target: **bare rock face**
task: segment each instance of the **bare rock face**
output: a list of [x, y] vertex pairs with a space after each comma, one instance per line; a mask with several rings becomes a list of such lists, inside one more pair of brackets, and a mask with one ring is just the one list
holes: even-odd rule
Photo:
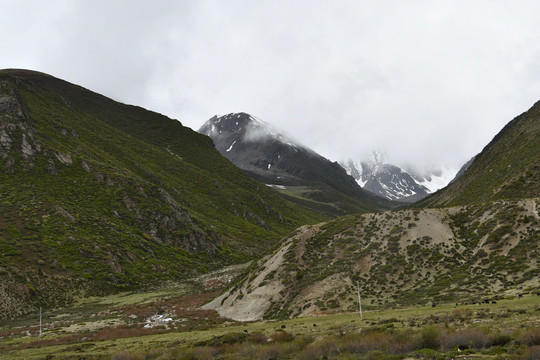
[[36, 151], [28, 141], [26, 133], [22, 135], [22, 140], [21, 151], [24, 158], [28, 159], [34, 157], [36, 153]]
[[59, 172], [58, 171], [56, 167], [55, 163], [53, 159], [49, 159], [49, 162], [47, 170], [49, 174], [54, 175], [55, 175]]
[[89, 173], [91, 173], [91, 168], [87, 162], [83, 161], [82, 162], [82, 166], [85, 171]]
[[73, 159], [72, 158], [69, 154], [62, 153], [58, 153], [54, 155], [56, 156], [56, 157], [62, 164], [66, 165], [70, 165], [73, 163]]
[[0, 95], [0, 112], [14, 117], [23, 116], [23, 113], [20, 105], [15, 96], [2, 94], [4, 95]]
[[21, 165], [23, 169], [27, 170], [35, 165], [35, 157], [41, 150], [41, 146], [34, 136], [34, 130], [23, 110], [22, 106], [17, 95], [10, 85], [9, 81], [2, 81], [0, 84], [0, 158], [4, 159], [9, 158], [5, 164], [6, 172], [14, 172], [15, 161], [10, 154], [13, 150], [19, 152], [23, 160]]
[[12, 145], [13, 142], [6, 130], [5, 129], [0, 132], [0, 156], [3, 158], [7, 157], [7, 152], [8, 154], [11, 149]]

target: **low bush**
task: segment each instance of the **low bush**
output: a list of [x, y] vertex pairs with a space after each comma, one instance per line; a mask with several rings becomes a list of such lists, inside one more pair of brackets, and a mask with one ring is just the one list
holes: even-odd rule
[[385, 348], [389, 337], [382, 332], [372, 332], [367, 334], [351, 335], [345, 337], [342, 341], [343, 344], [342, 347], [346, 352], [354, 354], [357, 353], [366, 353], [373, 350], [381, 350]]
[[490, 346], [493, 346], [502, 347], [508, 344], [512, 341], [512, 337], [508, 334], [498, 333], [494, 335], [493, 334]]
[[423, 328], [420, 336], [420, 348], [433, 349], [440, 349], [440, 334], [439, 330], [434, 326], [428, 326]]
[[118, 353], [112, 356], [111, 360], [137, 360], [144, 359], [139, 355], [135, 355], [129, 352], [120, 352], [122, 353]]
[[435, 360], [457, 355], [457, 350], [464, 350], [462, 355], [474, 353], [481, 349], [484, 354], [498, 355], [505, 354], [514, 354], [527, 359], [540, 359], [540, 328], [530, 328], [519, 333], [511, 334], [499, 331], [491, 333], [482, 328], [472, 327], [456, 329], [431, 325], [416, 331], [409, 329], [372, 329], [368, 331], [343, 335], [328, 335], [320, 338], [296, 336], [280, 329], [270, 336], [260, 332], [248, 333], [230, 333], [216, 337], [189, 348], [179, 348], [152, 355], [148, 352], [144, 354], [136, 354], [124, 352], [114, 355], [113, 360], [152, 359], [195, 359], [199, 360], [219, 358], [228, 359], [258, 359], [263, 360], [287, 358], [309, 360], [340, 357], [385, 360], [401, 359], [407, 357], [430, 359]]
[[270, 337], [273, 342], [289, 342], [293, 339], [292, 335], [285, 331], [277, 331], [277, 332], [271, 335]]
[[535, 346], [540, 345], [540, 328], [529, 328], [521, 334], [520, 339], [522, 344], [525, 344], [529, 346]]
[[475, 349], [480, 349], [486, 347], [491, 341], [490, 337], [482, 330], [477, 328], [470, 327], [468, 328], [462, 329], [455, 331], [445, 331], [447, 330], [441, 332], [441, 348], [445, 350], [460, 347]]
[[528, 360], [540, 360], [540, 346], [531, 346], [526, 353], [526, 357], [524, 357]]
[[249, 335], [247, 339], [250, 343], [257, 344], [264, 344], [268, 343], [268, 337], [262, 333], [260, 332], [256, 332], [249, 334]]

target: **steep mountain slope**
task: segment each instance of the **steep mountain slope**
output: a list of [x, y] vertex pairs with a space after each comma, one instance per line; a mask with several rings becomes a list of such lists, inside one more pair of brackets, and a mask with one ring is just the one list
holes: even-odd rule
[[368, 159], [357, 161], [350, 159], [339, 164], [357, 181], [362, 188], [387, 199], [405, 202], [414, 202], [447, 185], [450, 179], [456, 174], [452, 169], [448, 169], [431, 171], [427, 171], [422, 174], [413, 169], [405, 169], [395, 165], [388, 163], [384, 154], [377, 152], [372, 152]]
[[540, 102], [537, 102], [532, 108], [514, 119], [504, 127], [473, 161], [464, 173], [444, 189], [421, 201], [416, 205], [425, 207], [461, 205], [478, 203], [500, 199], [522, 198], [538, 196], [540, 189]]
[[1, 70], [0, 75], [0, 279], [0, 317], [31, 311], [37, 303], [50, 308], [71, 300], [76, 294], [95, 294], [143, 286], [202, 272], [231, 263], [247, 260], [269, 247], [299, 225], [322, 220], [320, 216], [309, 212], [285, 200], [273, 190], [256, 182], [221, 156], [210, 139], [182, 126], [179, 122], [141, 108], [122, 104], [45, 74], [22, 70]]
[[452, 182], [456, 181], [459, 177], [461, 177], [470, 166], [474, 160], [476, 156], [474, 156], [464, 164], [459, 170], [451, 181]]
[[365, 211], [374, 211], [395, 206], [390, 202], [361, 189], [339, 164], [331, 162], [313, 151], [297, 143], [262, 121], [244, 113], [235, 113], [220, 117], [216, 116], [209, 120], [200, 128], [199, 132], [209, 136], [213, 139], [217, 149], [232, 162], [261, 182], [271, 185], [279, 189], [291, 199], [304, 206], [332, 215], [341, 215], [352, 212]]
[[473, 206], [442, 209], [401, 210], [377, 214], [351, 215], [325, 223], [301, 228], [276, 250], [259, 261], [244, 278], [227, 292], [204, 307], [216, 309], [223, 315], [242, 321], [258, 319], [315, 314], [325, 312], [356, 311], [358, 307], [356, 285], [360, 285], [363, 308], [370, 309], [385, 307], [444, 302], [478, 302], [524, 292], [538, 292], [540, 288], [540, 198], [515, 201], [500, 201]]

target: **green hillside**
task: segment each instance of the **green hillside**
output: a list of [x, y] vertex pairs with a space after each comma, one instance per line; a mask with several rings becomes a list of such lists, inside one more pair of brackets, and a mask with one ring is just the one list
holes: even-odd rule
[[225, 293], [207, 305], [207, 309], [216, 309], [221, 315], [237, 320], [251, 320], [354, 311], [358, 309], [357, 284], [359, 284], [364, 308], [370, 310], [384, 308], [449, 303], [466, 303], [492, 301], [522, 293], [536, 293], [540, 291], [540, 216], [538, 199], [527, 199], [516, 201], [500, 201], [473, 206], [438, 209], [401, 210], [377, 214], [350, 215], [326, 223], [303, 227], [274, 251], [259, 261], [243, 279]]
[[540, 192], [540, 102], [537, 102], [532, 108], [514, 119], [504, 127], [474, 160], [468, 169], [454, 182], [443, 189], [415, 204], [415, 207], [449, 206], [474, 204], [501, 199], [515, 199], [536, 197]]
[[20, 70], [1, 70], [0, 78], [0, 316], [11, 316], [28, 311], [38, 304], [55, 306], [71, 300], [77, 294], [105, 293], [177, 279], [228, 264], [249, 260], [301, 224], [321, 221], [320, 217], [286, 201], [277, 193], [247, 176], [219, 154], [210, 139], [182, 126], [179, 122], [141, 108], [122, 104], [45, 74]]

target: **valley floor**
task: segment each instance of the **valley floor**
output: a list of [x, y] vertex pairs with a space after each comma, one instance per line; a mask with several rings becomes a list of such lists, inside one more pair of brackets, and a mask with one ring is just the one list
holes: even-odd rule
[[[191, 284], [181, 284], [146, 293], [120, 294], [103, 298], [87, 299], [75, 306], [44, 314], [43, 334], [39, 337], [39, 320], [37, 316], [3, 322], [0, 328], [0, 359], [207, 359], [211, 358], [234, 359], [300, 358], [304, 359], [331, 358], [339, 359], [360, 358], [378, 359], [425, 358], [461, 358], [465, 355], [480, 358], [524, 358], [537, 359], [540, 354], [540, 296], [533, 294], [486, 303], [464, 305], [448, 304], [436, 306], [381, 310], [358, 313], [347, 313], [296, 318], [278, 321], [236, 322], [219, 317], [215, 311], [199, 310], [200, 306], [218, 293], [214, 291], [191, 295], [195, 289]], [[461, 353], [458, 346], [467, 347]], [[214, 280], [206, 279], [208, 285]]]

